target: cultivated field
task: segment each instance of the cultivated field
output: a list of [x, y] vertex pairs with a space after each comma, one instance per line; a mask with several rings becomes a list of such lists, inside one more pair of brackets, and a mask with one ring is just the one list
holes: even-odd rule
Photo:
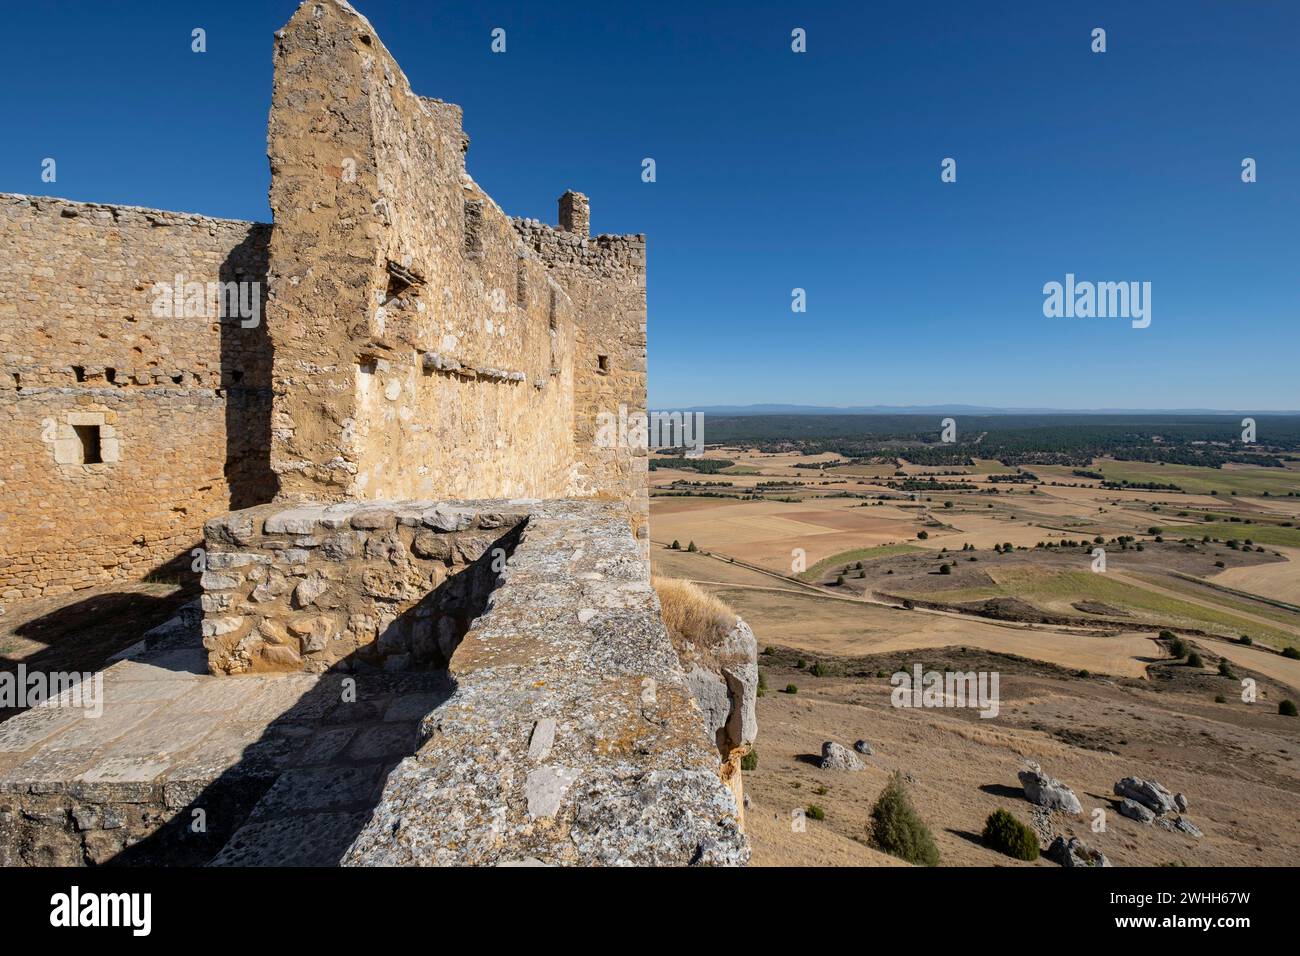
[[[656, 573], [695, 580], [738, 610], [770, 652], [759, 659], [767, 690], [759, 701], [758, 767], [745, 775], [757, 864], [897, 865], [869, 843], [869, 807], [895, 769], [912, 775], [912, 798], [935, 834], [945, 865], [1019, 865], [983, 846], [978, 836], [987, 813], [1002, 806], [1039, 828], [1045, 846], [1052, 833], [1076, 834], [1120, 865], [1292, 863], [1299, 849], [1300, 721], [1278, 714], [1279, 700], [1300, 700], [1300, 661], [1281, 652], [1300, 643], [1300, 471], [1230, 462], [1219, 467], [1096, 459], [1077, 467], [1053, 465], [1011, 467], [980, 457], [963, 466], [764, 453], [736, 446], [705, 453], [726, 466], [714, 472], [666, 466], [651, 471], [651, 556]], [[985, 721], [970, 711], [898, 709], [890, 705], [888, 675], [919, 662], [942, 669], [945, 663], [1001, 673], [1003, 710]], [[1128, 774], [1151, 778], [1188, 794], [1201, 839], [1119, 817], [1110, 785]], [[1025, 759], [1036, 760], [1112, 821], [1104, 833], [1091, 833], [1086, 819], [1039, 813], [1023, 798], [1015, 775]], [[876, 748], [860, 773], [822, 771], [817, 765], [823, 739], [851, 745], [860, 736]], [[826, 817], [792, 829], [792, 814], [814, 803]], [[1200, 663], [1173, 656], [1170, 632], [1190, 643]], [[1178, 486], [1151, 490], [1121, 486], [1123, 481]], [[1259, 696], [1243, 701], [1243, 679]]]

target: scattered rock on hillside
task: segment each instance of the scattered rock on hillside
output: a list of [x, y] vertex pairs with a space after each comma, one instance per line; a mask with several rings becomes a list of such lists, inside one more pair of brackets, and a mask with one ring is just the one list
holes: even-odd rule
[[1082, 813], [1081, 803], [1071, 788], [1045, 774], [1037, 763], [1029, 762], [1027, 770], [1020, 771], [1018, 775], [1027, 799], [1036, 805], [1073, 814]]
[[1114, 793], [1118, 796], [1135, 801], [1156, 814], [1168, 813], [1176, 809], [1175, 796], [1159, 783], [1154, 781], [1148, 781], [1135, 777], [1126, 777], [1114, 784]]
[[1064, 867], [1111, 867], [1112, 865], [1102, 852], [1090, 848], [1076, 837], [1067, 838], [1057, 835], [1045, 853], [1046, 857]]
[[1179, 792], [1180, 793], [1175, 793], [1173, 798], [1175, 805], [1180, 812], [1186, 812], [1188, 805], [1187, 798], [1183, 793]]
[[852, 771], [859, 771], [865, 768], [863, 761], [855, 754], [847, 748], [832, 741], [825, 741], [822, 746], [822, 759], [820, 765], [821, 769]]
[[1132, 799], [1125, 797], [1119, 805], [1119, 813], [1136, 821], [1149, 824], [1155, 819], [1155, 814], [1145, 806]]
[[1203, 836], [1203, 831], [1184, 816], [1178, 816], [1172, 819], [1160, 817], [1157, 821], [1163, 828], [1172, 832], [1181, 832], [1198, 838]]
[[871, 745], [866, 740], [860, 739], [854, 743], [854, 750], [863, 755], [874, 755], [874, 751]]

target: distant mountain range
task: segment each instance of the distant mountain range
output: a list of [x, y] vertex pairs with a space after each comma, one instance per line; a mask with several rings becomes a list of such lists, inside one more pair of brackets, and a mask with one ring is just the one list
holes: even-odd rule
[[822, 406], [787, 404], [754, 404], [750, 405], [712, 405], [656, 410], [701, 412], [706, 414], [739, 416], [756, 415], [955, 415], [1144, 415], [1300, 415], [1300, 411], [1270, 410], [1233, 410], [1200, 408], [1184, 409], [1135, 409], [1131, 408], [1069, 409], [1037, 407], [1013, 408], [951, 404], [924, 406]]

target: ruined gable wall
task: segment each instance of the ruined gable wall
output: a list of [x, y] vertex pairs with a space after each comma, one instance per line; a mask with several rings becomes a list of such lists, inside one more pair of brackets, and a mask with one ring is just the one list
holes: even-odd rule
[[619, 442], [611, 446], [600, 440], [600, 421], [619, 421], [625, 407], [627, 417], [647, 411], [646, 362], [647, 340], [646, 280], [646, 244], [644, 235], [601, 235], [589, 240], [585, 233], [586, 218], [562, 224], [577, 230], [555, 229], [530, 220], [515, 220], [514, 224], [526, 247], [536, 253], [571, 296], [577, 329], [574, 363], [574, 429], [581, 494], [607, 494], [624, 500], [633, 512], [633, 523], [644, 548], [648, 531], [648, 486], [646, 449]]
[[271, 248], [272, 294], [269, 319], [275, 348], [276, 408], [272, 458], [286, 497], [310, 499], [559, 496], [572, 493], [574, 481], [572, 306], [536, 257], [524, 254], [509, 220], [464, 172], [465, 139], [458, 107], [418, 97], [367, 21], [344, 3], [328, 0], [300, 8], [278, 39], [270, 135], [273, 210], [277, 226]]
[[[206, 518], [271, 498], [275, 486], [267, 465], [270, 354], [264, 324], [248, 329], [216, 317], [154, 316], [155, 282], [174, 283], [177, 272], [190, 281], [258, 281], [263, 287], [269, 226], [160, 211], [0, 194], [0, 599], [63, 593], [105, 581], [137, 578], [199, 543]], [[75, 427], [98, 427], [102, 464], [81, 464]]]

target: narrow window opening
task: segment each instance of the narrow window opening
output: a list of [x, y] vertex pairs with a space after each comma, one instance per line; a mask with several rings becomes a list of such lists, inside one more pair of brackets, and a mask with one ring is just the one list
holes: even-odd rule
[[608, 374], [609, 370], [609, 363], [607, 355], [597, 355], [598, 365], [598, 371], [602, 374]]
[[242, 382], [244, 374], [242, 370], [232, 370], [231, 375], [233, 384]]
[[81, 462], [85, 464], [102, 463], [100, 440], [100, 426], [90, 425], [75, 425], [73, 428], [81, 449]]
[[82, 366], [72, 366], [72, 371], [76, 382], [85, 382], [85, 368]]
[[106, 381], [111, 384], [115, 383], [116, 379], [116, 368], [108, 367], [105, 371]]
[[183, 377], [180, 373], [171, 377], [172, 382], [177, 385], [181, 384]]

